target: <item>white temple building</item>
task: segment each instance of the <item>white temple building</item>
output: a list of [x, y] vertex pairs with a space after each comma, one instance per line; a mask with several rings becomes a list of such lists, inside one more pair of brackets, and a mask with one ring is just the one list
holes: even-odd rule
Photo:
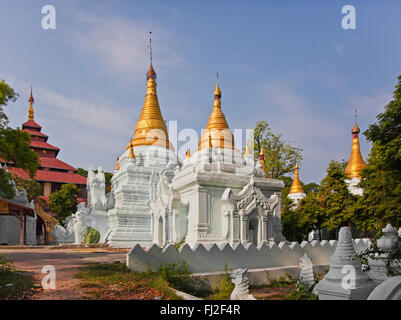
[[109, 230], [106, 242], [112, 247], [131, 247], [137, 244], [147, 247], [155, 243], [161, 246], [173, 243], [184, 242], [192, 246], [196, 244], [251, 243], [258, 244], [285, 241], [281, 231], [281, 192], [285, 184], [279, 180], [266, 178], [264, 160], [255, 162], [252, 155], [246, 149], [245, 154], [235, 148], [233, 137], [221, 108], [221, 89], [216, 85], [213, 108], [206, 129], [202, 132], [197, 151], [191, 156], [188, 149], [186, 160], [180, 162], [168, 137], [166, 126], [161, 113], [156, 90], [156, 75], [152, 63], [147, 73], [147, 90], [143, 107], [132, 138], [125, 151], [118, 159], [114, 174], [111, 180], [114, 205], [108, 212]]

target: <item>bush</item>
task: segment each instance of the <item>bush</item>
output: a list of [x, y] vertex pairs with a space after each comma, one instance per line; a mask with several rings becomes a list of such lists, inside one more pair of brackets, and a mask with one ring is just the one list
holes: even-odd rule
[[91, 227], [88, 227], [85, 232], [84, 238], [84, 242], [87, 244], [98, 243], [100, 240], [100, 232], [95, 229]]

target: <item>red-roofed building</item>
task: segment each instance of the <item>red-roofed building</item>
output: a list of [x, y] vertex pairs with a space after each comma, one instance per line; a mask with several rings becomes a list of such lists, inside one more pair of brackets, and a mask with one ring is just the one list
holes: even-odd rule
[[[34, 101], [31, 90], [31, 94], [28, 100], [30, 104], [28, 114], [28, 121], [22, 124], [22, 131], [29, 133], [31, 137], [31, 141], [30, 145], [31, 149], [38, 153], [39, 157], [40, 165], [33, 179], [43, 185], [43, 195], [45, 199], [49, 198], [50, 194], [60, 189], [63, 184], [70, 183], [75, 184], [80, 191], [78, 198], [79, 201], [86, 201], [86, 184], [87, 178], [76, 173], [77, 169], [70, 165], [56, 158], [60, 150], [60, 149], [48, 143], [48, 136], [41, 132], [42, 127], [34, 121], [34, 112], [33, 105]], [[8, 171], [15, 174], [21, 178], [26, 179], [30, 179], [29, 174], [23, 169], [13, 167], [12, 164], [8, 163]]]

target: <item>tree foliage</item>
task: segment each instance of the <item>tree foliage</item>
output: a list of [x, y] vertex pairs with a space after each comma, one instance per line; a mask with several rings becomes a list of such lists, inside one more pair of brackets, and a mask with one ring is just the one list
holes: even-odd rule
[[[18, 95], [3, 79], [0, 83], [0, 158], [16, 167], [21, 168], [28, 171], [31, 177], [34, 177], [37, 169], [39, 165], [37, 153], [30, 149], [29, 145], [31, 140], [29, 134], [18, 129], [15, 129], [8, 127], [8, 119], [3, 109], [10, 102], [16, 101]], [[8, 197], [13, 197], [14, 191], [11, 184], [8, 182], [9, 176], [4, 170], [0, 170], [0, 179], [2, 183], [0, 185], [0, 193]]]
[[50, 195], [50, 207], [51, 211], [55, 213], [55, 218], [61, 223], [69, 216], [76, 211], [77, 207], [77, 198], [79, 191], [74, 184], [63, 184], [59, 190], [55, 192]]
[[11, 174], [11, 178], [15, 183], [17, 190], [20, 191], [24, 188], [27, 193], [27, 196], [29, 201], [36, 200], [37, 197], [42, 195], [43, 193], [43, 189], [42, 185], [34, 180], [27, 179], [23, 179], [14, 174]]
[[255, 156], [258, 160], [261, 148], [263, 145], [266, 168], [269, 177], [275, 179], [294, 171], [295, 163], [297, 161], [302, 160], [302, 149], [298, 147], [292, 146], [283, 140], [282, 134], [277, 134], [273, 133], [269, 125], [266, 121], [257, 121], [254, 133], [254, 144]]
[[379, 232], [388, 222], [398, 228], [401, 224], [401, 76], [398, 76], [398, 83], [395, 87], [396, 89], [393, 93], [393, 99], [384, 107], [385, 111], [377, 116], [377, 122], [371, 125], [364, 133], [368, 141], [372, 141], [372, 148], [369, 157], [367, 167], [362, 174], [362, 180], [360, 185], [364, 190], [364, 194], [358, 201], [356, 208], [356, 214], [359, 218], [357, 224], [362, 230]]
[[346, 182], [347, 176], [345, 172], [346, 162], [341, 162], [331, 161], [326, 171], [327, 173], [326, 177], [322, 180], [320, 185], [313, 183], [308, 188], [308, 192], [305, 198], [301, 200], [298, 206], [294, 206], [294, 203], [288, 198], [283, 200], [283, 211], [282, 215], [284, 234], [290, 234], [290, 240], [299, 241], [300, 238], [305, 239], [311, 230], [318, 230], [321, 237], [321, 230], [324, 229], [335, 232], [340, 226], [349, 225], [355, 220], [354, 209], [357, 197], [350, 193]]

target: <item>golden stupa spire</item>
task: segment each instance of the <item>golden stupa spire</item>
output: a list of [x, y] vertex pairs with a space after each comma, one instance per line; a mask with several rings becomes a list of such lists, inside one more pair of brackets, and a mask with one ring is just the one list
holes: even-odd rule
[[359, 135], [360, 130], [357, 124], [357, 122], [355, 119], [355, 123], [353, 128], [351, 132], [352, 132], [353, 138], [352, 143], [352, 147], [350, 159], [346, 167], [345, 171], [351, 179], [355, 177], [360, 178], [361, 174], [360, 173], [366, 166], [365, 162], [364, 162], [360, 151], [360, 147], [358, 133]]
[[31, 91], [30, 96], [28, 100], [28, 101], [30, 105], [29, 104], [28, 117], [28, 121], [34, 121], [34, 110], [33, 106], [34, 100], [32, 93], [32, 85], [31, 87]]
[[115, 168], [115, 170], [119, 170], [120, 169], [119, 162], [119, 158], [117, 158], [117, 162]]
[[304, 193], [304, 191], [301, 182], [299, 178], [299, 167], [297, 162], [296, 161], [295, 170], [295, 175], [290, 189], [289, 194]]
[[248, 141], [247, 139], [245, 146], [244, 155], [249, 155], [249, 150]]
[[[225, 116], [221, 109], [221, 90], [217, 81], [216, 86], [214, 93], [214, 100], [213, 109], [209, 117], [208, 122], [205, 129], [202, 133], [199, 142], [198, 146], [198, 150], [201, 150], [210, 147], [209, 136], [211, 136], [211, 146], [214, 147], [227, 148], [234, 149], [234, 139], [232, 134], [227, 123]], [[218, 72], [216, 77], [218, 81]]]
[[[151, 38], [150, 41], [150, 67], [146, 74], [147, 82], [147, 89], [144, 102], [140, 116], [134, 131], [134, 136], [130, 143], [133, 147], [147, 145], [155, 145], [173, 149], [173, 147], [169, 141], [168, 137], [167, 128], [161, 113], [156, 88], [156, 73], [153, 68], [152, 61], [152, 53]], [[128, 144], [127, 149], [131, 146]]]
[[128, 158], [130, 159], [134, 159], [136, 158], [134, 153], [132, 144], [130, 142], [129, 149], [129, 153]]
[[260, 151], [259, 155], [260, 163], [261, 161], [263, 171], [265, 172], [265, 176], [263, 177], [267, 178], [268, 176], [266, 167], [265, 163], [264, 154], [264, 150], [262, 145]]

